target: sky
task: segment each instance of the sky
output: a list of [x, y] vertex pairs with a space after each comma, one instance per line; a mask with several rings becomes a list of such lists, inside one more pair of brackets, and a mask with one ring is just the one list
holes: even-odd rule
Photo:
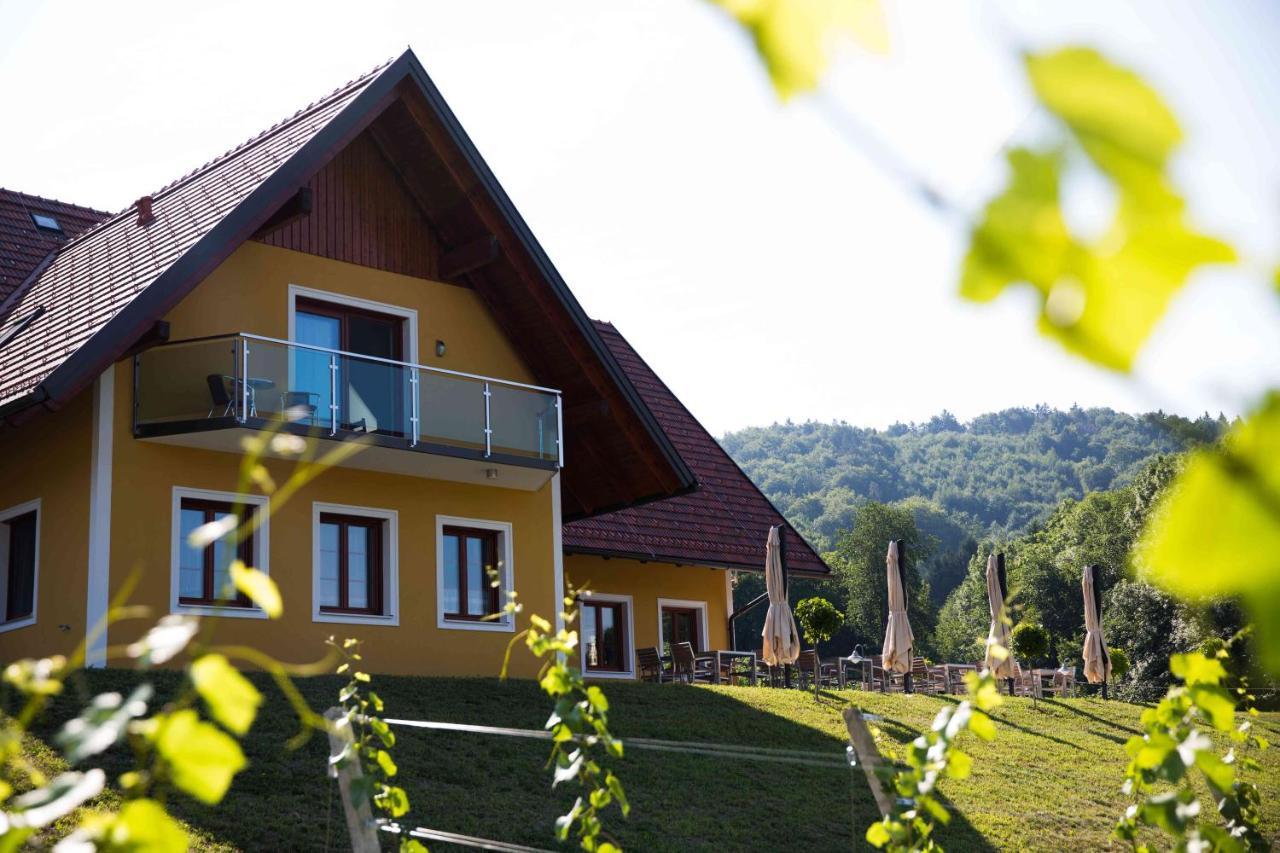
[[[55, 3], [0, 0], [0, 186], [114, 211], [189, 171], [411, 45], [590, 316], [613, 322], [713, 434], [777, 421], [838, 420], [870, 427], [924, 420], [945, 408], [964, 420], [986, 411], [1040, 403], [1235, 415], [1280, 381], [1280, 303], [1264, 284], [1280, 253], [1280, 4], [1270, 2], [886, 2], [891, 45], [888, 55], [842, 50], [818, 94], [779, 102], [742, 30], [704, 0], [369, 2]], [[1199, 227], [1236, 243], [1246, 263], [1197, 273], [1143, 351], [1133, 375], [1124, 377], [1085, 364], [1035, 332], [1036, 302], [1015, 291], [986, 306], [962, 302], [956, 294], [965, 230], [930, 210], [848, 131], [851, 121], [868, 130], [894, 158], [975, 212], [1003, 178], [1001, 149], [1044, 133], [1013, 49], [1089, 44], [1142, 73], [1168, 99], [1187, 133], [1173, 169]], [[1083, 229], [1097, 225], [1110, 202], [1085, 179], [1068, 195], [1068, 213]]]

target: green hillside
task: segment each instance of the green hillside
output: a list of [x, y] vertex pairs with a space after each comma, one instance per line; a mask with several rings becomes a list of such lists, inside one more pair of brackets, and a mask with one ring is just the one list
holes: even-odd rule
[[[861, 836], [877, 813], [861, 770], [844, 764], [845, 733], [840, 713], [850, 702], [880, 716], [878, 743], [883, 753], [894, 755], [930, 723], [947, 698], [830, 691], [818, 703], [810, 693], [784, 689], [607, 683], [612, 728], [623, 737], [799, 751], [811, 761], [773, 762], [749, 758], [630, 748], [616, 767], [634, 808], [628, 821], [611, 814], [607, 825], [630, 851], [777, 850], [845, 851], [866, 848]], [[970, 778], [940, 783], [955, 815], [940, 837], [948, 851], [1096, 849], [1105, 846], [1111, 829], [1129, 801], [1120, 791], [1125, 764], [1124, 741], [1137, 730], [1141, 706], [1090, 699], [1038, 702], [1018, 698], [996, 709], [997, 737], [993, 743], [967, 742], [975, 763]], [[572, 790], [550, 791], [545, 742], [471, 733], [431, 732], [398, 727], [394, 757], [413, 806], [407, 824], [552, 849], [551, 821], [573, 801]], [[284, 745], [297, 729], [288, 705], [267, 678], [252, 676], [268, 699], [244, 744], [250, 762], [219, 807], [205, 807], [175, 795], [171, 806], [194, 831], [203, 850], [338, 850], [346, 848], [341, 808], [325, 771], [327, 747], [319, 737], [293, 752]], [[379, 676], [373, 685], [386, 702], [386, 717], [540, 729], [547, 715], [548, 703], [534, 682]], [[126, 693], [142, 676], [132, 671], [98, 670], [75, 677], [39, 734], [44, 737], [90, 693], [113, 688]], [[1262, 769], [1249, 775], [1260, 785], [1267, 833], [1274, 841], [1280, 828], [1280, 749], [1261, 753]], [[325, 677], [302, 680], [299, 685], [314, 708], [330, 705], [342, 681]], [[1272, 741], [1280, 740], [1280, 714], [1263, 714], [1256, 725]], [[178, 689], [177, 673], [157, 673], [161, 697]], [[117, 773], [127, 766], [118, 746], [106, 769]], [[33, 742], [29, 751], [43, 762], [50, 757]]]

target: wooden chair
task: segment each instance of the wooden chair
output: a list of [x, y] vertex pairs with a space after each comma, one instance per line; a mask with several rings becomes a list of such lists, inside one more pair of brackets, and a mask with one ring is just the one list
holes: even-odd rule
[[712, 682], [712, 671], [705, 661], [697, 660], [691, 642], [672, 643], [673, 675], [676, 680], [682, 680], [689, 684], [699, 681]]
[[756, 661], [756, 671], [758, 683], [762, 683], [768, 686], [775, 687], [779, 685], [782, 674], [782, 668], [771, 666], [765, 662], [763, 648], [755, 649]]
[[641, 680], [662, 683], [664, 679], [671, 680], [671, 674], [663, 662], [656, 647], [637, 648], [637, 658], [640, 676]]
[[835, 664], [822, 662], [815, 648], [801, 651], [796, 663], [802, 689], [807, 685], [811, 686], [815, 682], [820, 686], [834, 686], [838, 683]]
[[918, 693], [931, 694], [941, 692], [941, 681], [935, 678], [933, 673], [923, 657], [913, 657], [911, 670], [913, 691]]

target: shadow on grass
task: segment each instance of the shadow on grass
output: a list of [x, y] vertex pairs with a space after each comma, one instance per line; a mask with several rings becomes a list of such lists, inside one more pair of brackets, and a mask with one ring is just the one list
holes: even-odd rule
[[[704, 688], [679, 685], [609, 684], [610, 725], [619, 736], [796, 750], [831, 755], [831, 766], [787, 764], [747, 758], [630, 749], [614, 766], [633, 806], [629, 820], [610, 809], [604, 823], [623, 846], [635, 850], [787, 849], [828, 850], [870, 849], [863, 840], [865, 829], [880, 817], [862, 771], [847, 766], [842, 724], [833, 725], [849, 699], [829, 692], [817, 702], [794, 691], [765, 688]], [[579, 791], [567, 785], [552, 790], [546, 765], [549, 743], [540, 740], [399, 728], [393, 754], [413, 808], [403, 823], [556, 850], [552, 833], [555, 818], [570, 808]], [[267, 697], [243, 746], [249, 763], [220, 805], [207, 806], [175, 793], [170, 799], [174, 813], [213, 840], [196, 849], [344, 850], [345, 824], [332, 782], [326, 777], [327, 741], [319, 732], [296, 751], [284, 746], [299, 728], [291, 709], [272, 682], [259, 674], [248, 675]], [[548, 701], [534, 681], [375, 676], [373, 686], [385, 703], [387, 718], [432, 720], [541, 730], [549, 711]], [[64, 695], [54, 699], [38, 732], [47, 737], [98, 691], [129, 691], [144, 675], [124, 670], [94, 670], [75, 676]], [[940, 834], [948, 850], [990, 851], [991, 847], [962, 814], [953, 811], [953, 820]], [[302, 679], [297, 685], [315, 711], [331, 706], [344, 680], [334, 677]], [[149, 672], [157, 693], [153, 708], [177, 695], [183, 683], [180, 672]], [[132, 766], [128, 749], [119, 745], [103, 757], [102, 765], [112, 781]], [[900, 723], [903, 738], [916, 735]]]
[[1106, 718], [1088, 712], [1072, 704], [1066, 703], [1056, 699], [1044, 699], [1044, 703], [1052, 707], [1063, 710], [1108, 726], [1130, 735], [1139, 734], [1138, 730], [1132, 727], [1122, 725]]

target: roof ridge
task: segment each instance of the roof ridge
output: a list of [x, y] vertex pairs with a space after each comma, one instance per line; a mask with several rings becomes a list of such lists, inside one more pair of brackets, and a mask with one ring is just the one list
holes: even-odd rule
[[[368, 82], [389, 67], [396, 59], [392, 56], [368, 72], [347, 82], [328, 94], [310, 103], [255, 135], [149, 194], [155, 200], [185, 185], [222, 164], [252, 148], [265, 142], [299, 121]], [[60, 247], [59, 253], [92, 236], [98, 231], [119, 220], [133, 209], [133, 203], [116, 213], [108, 215], [106, 219], [90, 227]]]
[[69, 202], [58, 199], [46, 197], [36, 194], [0, 186], [0, 193], [7, 193], [29, 199], [33, 199], [44, 202], [77, 209], [104, 216], [112, 216], [111, 212], [83, 205], [73, 202]]

